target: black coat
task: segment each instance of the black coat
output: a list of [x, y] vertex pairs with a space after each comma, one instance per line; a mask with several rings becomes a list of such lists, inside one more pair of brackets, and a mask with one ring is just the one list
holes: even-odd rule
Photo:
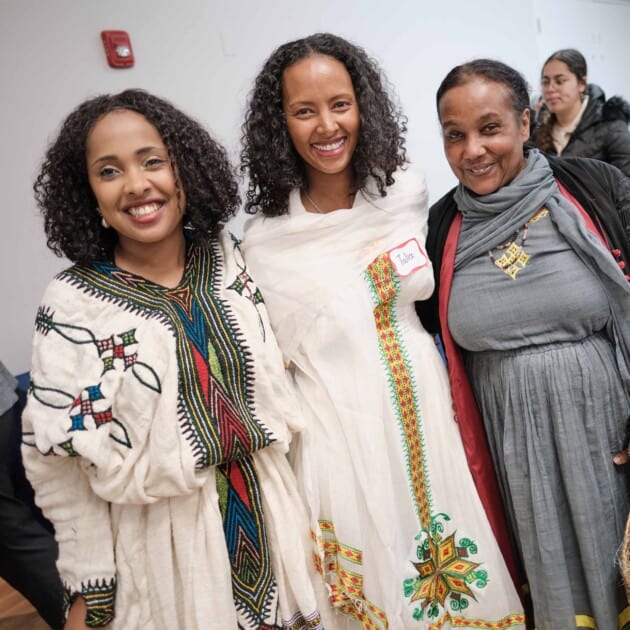
[[[630, 275], [630, 180], [616, 168], [600, 161], [581, 158], [555, 158], [547, 156], [554, 175], [582, 206], [602, 232], [608, 244], [610, 250], [619, 250], [618, 262], [625, 264], [625, 272]], [[416, 310], [424, 326], [430, 333], [441, 333], [438, 314], [438, 301], [443, 250], [449, 229], [458, 210], [454, 197], [455, 188], [430, 207], [429, 218], [429, 227], [426, 245], [427, 255], [432, 262], [435, 281], [435, 290], [428, 300], [416, 302]]]
[[[628, 176], [630, 176], [630, 131], [628, 127], [630, 120], [630, 105], [620, 97], [613, 97], [607, 101], [603, 90], [597, 85], [589, 84], [586, 90], [589, 100], [583, 115], [579, 123], [562, 152], [562, 157], [586, 157], [604, 161], [617, 167]], [[544, 109], [541, 113], [541, 120], [550, 113]], [[555, 154], [555, 150], [552, 146], [546, 151], [551, 155]], [[534, 130], [534, 143], [536, 143], [537, 130]]]

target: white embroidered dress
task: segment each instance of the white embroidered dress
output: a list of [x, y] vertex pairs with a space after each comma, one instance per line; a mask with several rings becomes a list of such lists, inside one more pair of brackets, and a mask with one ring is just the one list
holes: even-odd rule
[[309, 527], [286, 454], [291, 430], [300, 428], [294, 396], [287, 386], [282, 361], [257, 290], [247, 272], [236, 242], [225, 234], [210, 247], [190, 246], [182, 284], [169, 290], [108, 264], [71, 268], [50, 282], [37, 317], [29, 398], [24, 416], [23, 459], [39, 505], [54, 525], [59, 546], [58, 568], [69, 597], [79, 592], [87, 601], [89, 624], [117, 629], [208, 630], [275, 628], [308, 629], [324, 627], [316, 598], [326, 607], [325, 589], [313, 563]]
[[292, 446], [292, 456], [301, 491], [310, 512], [312, 530], [317, 539], [321, 568], [329, 585], [331, 601], [339, 612], [337, 625], [350, 628], [523, 628], [522, 608], [474, 486], [453, 415], [446, 371], [432, 337], [422, 328], [414, 310], [414, 300], [427, 298], [433, 290], [432, 268], [423, 251], [427, 228], [427, 195], [423, 177], [411, 170], [395, 173], [396, 183], [380, 198], [372, 182], [357, 196], [353, 207], [326, 214], [306, 213], [297, 190], [291, 192], [289, 214], [273, 218], [255, 217], [247, 224], [243, 246], [246, 261], [263, 292], [273, 327], [302, 404], [306, 427]]

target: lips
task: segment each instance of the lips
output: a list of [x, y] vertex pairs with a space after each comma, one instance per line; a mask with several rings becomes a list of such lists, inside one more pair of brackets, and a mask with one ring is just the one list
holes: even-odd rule
[[311, 143], [311, 145], [318, 153], [336, 156], [344, 150], [345, 145], [347, 141], [347, 137], [344, 137], [336, 139], [326, 143]]
[[134, 218], [139, 219], [145, 219], [154, 215], [159, 211], [163, 204], [162, 202], [152, 201], [125, 208], [125, 212]]
[[490, 163], [488, 164], [478, 165], [478, 166], [466, 168], [466, 172], [475, 177], [480, 176], [486, 175], [491, 170], [495, 163]]

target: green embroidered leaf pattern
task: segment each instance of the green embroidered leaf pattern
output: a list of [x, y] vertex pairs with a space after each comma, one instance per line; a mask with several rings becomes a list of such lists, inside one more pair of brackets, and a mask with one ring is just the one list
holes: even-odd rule
[[108, 425], [110, 438], [119, 443], [129, 448], [133, 447], [132, 446], [126, 429], [122, 423], [115, 419], [113, 419]]
[[70, 406], [74, 402], [74, 397], [68, 393], [58, 389], [37, 386], [34, 382], [31, 382], [30, 391], [36, 400], [49, 407], [57, 409], [64, 409]]
[[133, 374], [139, 382], [157, 393], [161, 393], [161, 384], [159, 378], [153, 368], [145, 363], [136, 360], [131, 369]]

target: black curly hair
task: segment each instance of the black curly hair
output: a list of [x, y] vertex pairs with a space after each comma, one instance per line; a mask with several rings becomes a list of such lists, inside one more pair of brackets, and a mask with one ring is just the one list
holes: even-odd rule
[[87, 264], [100, 260], [112, 259], [117, 237], [114, 230], [102, 227], [96, 199], [89, 184], [86, 161], [86, 144], [88, 136], [97, 121], [110, 112], [123, 109], [139, 113], [156, 128], [166, 147], [176, 174], [176, 186], [186, 194], [185, 218], [193, 240], [206, 241], [216, 234], [225, 221], [235, 213], [239, 205], [238, 184], [224, 148], [212, 138], [200, 124], [180, 111], [170, 103], [143, 90], [129, 89], [120, 93], [100, 95], [83, 102], [64, 121], [57, 137], [49, 147], [33, 187], [36, 201], [43, 214], [47, 243], [54, 253], [76, 263]]
[[305, 58], [315, 54], [327, 55], [343, 63], [350, 76], [357, 100], [360, 114], [360, 132], [352, 163], [357, 186], [363, 188], [369, 175], [375, 177], [380, 194], [386, 196], [386, 187], [394, 183], [393, 172], [407, 161], [405, 147], [406, 118], [389, 94], [390, 89], [376, 62], [360, 47], [338, 36], [327, 33], [318, 33], [283, 45], [274, 51], [255, 80], [242, 130], [241, 172], [249, 174], [249, 185], [246, 195], [245, 210], [252, 215], [259, 210], [268, 217], [287, 213], [289, 193], [294, 187], [306, 187], [305, 172], [303, 161], [294, 148], [289, 135], [283, 110], [282, 88], [283, 74], [288, 67]]

